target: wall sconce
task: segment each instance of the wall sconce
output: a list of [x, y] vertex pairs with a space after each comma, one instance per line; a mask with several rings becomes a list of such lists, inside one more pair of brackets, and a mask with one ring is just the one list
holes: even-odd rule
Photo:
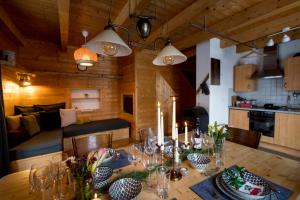
[[19, 81], [21, 86], [30, 86], [31, 84], [31, 78], [35, 77], [35, 74], [30, 73], [26, 73], [19, 72], [15, 73], [17, 74], [17, 78]]

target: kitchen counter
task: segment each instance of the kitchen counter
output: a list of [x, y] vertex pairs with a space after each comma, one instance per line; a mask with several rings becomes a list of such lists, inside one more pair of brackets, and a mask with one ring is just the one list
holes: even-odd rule
[[275, 112], [281, 113], [296, 114], [300, 115], [300, 109], [294, 109], [280, 110], [282, 109], [276, 110], [269, 109], [259, 108], [246, 108], [231, 106], [228, 107], [231, 109], [245, 110], [256, 111], [260, 111]]

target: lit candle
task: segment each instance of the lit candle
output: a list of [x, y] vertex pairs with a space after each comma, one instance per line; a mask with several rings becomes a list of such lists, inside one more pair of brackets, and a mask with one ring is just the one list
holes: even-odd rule
[[157, 107], [157, 141], [158, 145], [161, 145], [162, 144], [161, 133], [160, 134], [161, 130], [161, 126], [160, 122], [161, 124], [161, 120], [160, 113], [161, 115], [160, 108], [160, 102], [158, 102]]
[[94, 198], [91, 200], [101, 200], [100, 197], [99, 199], [96, 192], [94, 195]]
[[188, 130], [187, 123], [185, 120], [185, 145], [189, 144], [188, 143]]
[[176, 99], [177, 98], [173, 97], [172, 116], [172, 139], [175, 140], [176, 138], [176, 129], [175, 125], [176, 121]]
[[161, 124], [161, 143], [162, 141], [161, 148], [162, 152], [164, 149], [164, 121], [163, 112], [161, 112], [161, 119], [160, 124], [161, 122], [160, 126]]
[[176, 139], [175, 142], [175, 148], [176, 146], [175, 155], [175, 163], [179, 163], [179, 158], [178, 145], [178, 139]]

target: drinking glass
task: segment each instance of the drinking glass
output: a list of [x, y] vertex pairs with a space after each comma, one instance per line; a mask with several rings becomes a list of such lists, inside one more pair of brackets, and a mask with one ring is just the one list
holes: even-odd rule
[[132, 165], [133, 164], [135, 166], [141, 161], [141, 157], [140, 152], [136, 146], [135, 145], [131, 145], [130, 147], [129, 145], [128, 151], [130, 155], [129, 154], [128, 159]]
[[29, 194], [38, 192], [38, 190], [36, 182], [34, 178], [34, 175], [37, 170], [46, 166], [50, 167], [51, 166], [51, 162], [50, 161], [46, 161], [46, 162], [31, 165], [30, 169], [29, 178]]
[[166, 167], [162, 166], [158, 167], [156, 172], [157, 184], [157, 194], [160, 199], [168, 199], [168, 195], [170, 184], [170, 174]]
[[40, 167], [38, 167], [33, 173], [33, 181], [36, 187], [36, 190], [41, 192], [42, 194], [42, 199], [45, 200], [46, 198], [46, 194], [47, 188], [48, 190], [51, 185], [51, 179], [50, 166], [48, 165]]
[[142, 158], [142, 162], [145, 169], [147, 170], [148, 174], [148, 175], [146, 183], [148, 188], [151, 189], [152, 189], [153, 186], [151, 176], [152, 178], [151, 173], [152, 175], [151, 171], [155, 169], [155, 165], [156, 166], [158, 162], [158, 158], [157, 154], [154, 153], [149, 155], [148, 154], [144, 152]]
[[157, 148], [156, 143], [157, 140], [155, 136], [149, 135], [145, 138], [144, 142], [143, 147], [144, 145], [144, 152], [149, 155], [152, 154], [154, 154], [155, 153]]
[[54, 185], [53, 195], [53, 199], [64, 199], [65, 195], [65, 193], [63, 185], [63, 179], [66, 177], [67, 173], [67, 167], [65, 162], [63, 161], [58, 161], [60, 162], [53, 163], [51, 166], [50, 175], [53, 181]]

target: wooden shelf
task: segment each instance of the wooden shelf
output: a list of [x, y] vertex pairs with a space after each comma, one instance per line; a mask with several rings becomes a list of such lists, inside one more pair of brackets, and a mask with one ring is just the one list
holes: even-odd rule
[[80, 97], [76, 98], [72, 98], [72, 100], [78, 100], [91, 99], [99, 99], [99, 97], [92, 97], [94, 98], [88, 97]]

